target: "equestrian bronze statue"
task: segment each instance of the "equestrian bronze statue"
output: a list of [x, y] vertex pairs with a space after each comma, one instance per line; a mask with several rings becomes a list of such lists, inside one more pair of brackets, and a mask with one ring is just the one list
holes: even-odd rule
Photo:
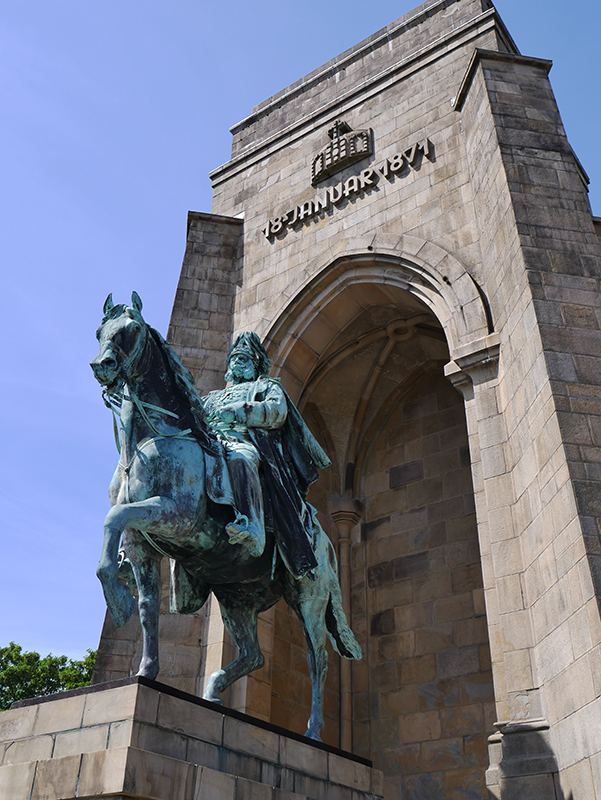
[[115, 437], [120, 456], [109, 490], [111, 508], [104, 522], [104, 543], [97, 572], [114, 625], [123, 625], [131, 616], [137, 603], [129, 587], [137, 589], [139, 614], [143, 632], [143, 653], [138, 674], [154, 680], [159, 672], [158, 629], [161, 558], [167, 556], [171, 565], [170, 611], [190, 614], [201, 608], [212, 591], [219, 602], [224, 623], [239, 649], [239, 657], [210, 676], [203, 698], [222, 705], [220, 694], [233, 682], [264, 665], [257, 634], [258, 615], [283, 597], [299, 618], [306, 639], [312, 687], [312, 705], [306, 736], [319, 740], [323, 724], [323, 695], [327, 666], [326, 636], [343, 658], [359, 659], [362, 652], [347, 622], [342, 605], [334, 550], [306, 496], [309, 486], [329, 461], [279, 382], [267, 376], [270, 361], [257, 335], [248, 331], [239, 336], [229, 352], [225, 389], [200, 397], [193, 378], [160, 334], [143, 320], [141, 299], [134, 291], [131, 306], [114, 304], [109, 294], [97, 336], [101, 350], [91, 365], [113, 417]]

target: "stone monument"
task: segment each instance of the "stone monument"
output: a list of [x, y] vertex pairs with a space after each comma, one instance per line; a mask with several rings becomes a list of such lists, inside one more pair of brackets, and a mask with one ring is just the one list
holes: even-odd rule
[[[601, 433], [601, 221], [590, 214], [586, 174], [566, 137], [548, 77], [552, 62], [521, 53], [489, 0], [431, 0], [252, 109], [232, 130], [232, 159], [212, 172], [213, 212], [188, 214], [187, 246], [167, 338], [204, 393], [223, 388], [223, 360], [240, 331], [254, 330], [266, 345], [272, 369], [332, 461], [308, 494], [338, 552], [343, 605], [366, 658], [360, 662], [331, 660], [325, 691], [324, 742], [371, 761], [383, 773], [385, 799], [588, 800], [601, 797], [601, 621], [600, 617]], [[267, 663], [229, 688], [229, 708], [302, 734], [309, 710], [310, 684], [300, 627], [284, 606], [277, 605], [259, 619], [259, 638]], [[201, 696], [211, 673], [231, 661], [233, 648], [214, 602], [188, 616], [169, 616], [165, 563], [161, 632], [161, 696], [183, 691]], [[125, 680], [138, 669], [141, 653], [140, 625], [133, 619], [122, 628], [104, 625], [95, 681]], [[188, 735], [151, 710], [143, 735], [151, 742], [159, 726], [172, 735], [173, 749]], [[319, 799], [326, 790], [303, 775], [298, 794]], [[192, 735], [187, 753], [228, 746]], [[32, 710], [7, 712], [26, 738]], [[98, 721], [110, 738], [112, 724], [137, 725], [133, 717]], [[215, 769], [190, 754], [187, 770]], [[286, 770], [279, 742], [277, 767]], [[117, 691], [151, 690], [126, 684]], [[345, 796], [339, 780], [333, 796]]]

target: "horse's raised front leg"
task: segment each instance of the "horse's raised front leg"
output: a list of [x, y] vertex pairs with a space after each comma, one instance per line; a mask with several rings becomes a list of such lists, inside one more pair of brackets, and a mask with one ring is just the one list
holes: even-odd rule
[[101, 583], [108, 611], [114, 625], [118, 627], [124, 625], [130, 618], [135, 608], [136, 602], [129, 588], [118, 581], [118, 554], [122, 530], [111, 524], [111, 512], [118, 507], [114, 507], [104, 521], [104, 537], [102, 553], [96, 570], [96, 574]]
[[169, 532], [178, 521], [176, 503], [170, 498], [157, 496], [146, 500], [127, 504], [118, 504], [112, 507], [104, 520], [104, 541], [101, 556], [96, 573], [101, 582], [108, 610], [114, 625], [120, 626], [126, 623], [133, 613], [136, 603], [129, 589], [118, 582], [118, 551], [122, 533], [126, 528], [143, 529], [149, 533], [155, 532], [160, 533]]
[[220, 592], [218, 598], [224, 625], [232, 637], [239, 650], [239, 657], [230, 664], [210, 675], [203, 697], [206, 700], [223, 705], [220, 695], [232, 683], [264, 665], [265, 659], [260, 649], [258, 638], [258, 618], [259, 608], [248, 595], [243, 598], [233, 598], [228, 593]]
[[137, 674], [154, 680], [157, 676], [159, 671], [158, 627], [159, 617], [160, 589], [160, 569], [161, 557], [137, 532], [129, 531], [124, 536], [124, 545], [126, 553], [133, 569], [138, 590], [138, 604], [139, 614], [143, 635], [143, 652], [139, 669]]

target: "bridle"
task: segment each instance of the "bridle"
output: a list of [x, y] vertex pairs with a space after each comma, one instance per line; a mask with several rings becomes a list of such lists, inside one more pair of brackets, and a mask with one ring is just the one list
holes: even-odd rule
[[147, 352], [148, 340], [148, 329], [145, 323], [141, 325], [141, 334], [136, 339], [133, 347], [128, 356], [120, 346], [112, 342], [113, 347], [122, 357], [122, 361], [120, 370], [126, 383], [129, 377], [130, 381], [134, 376], [142, 374], [148, 363], [149, 356]]
[[134, 405], [154, 435], [142, 445], [136, 447], [136, 451], [127, 466], [123, 465], [120, 459], [119, 465], [127, 474], [139, 450], [160, 438], [173, 439], [183, 439], [195, 441], [194, 437], [189, 436], [192, 432], [191, 428], [171, 434], [163, 433], [158, 430], [148, 415], [146, 409], [158, 412], [178, 420], [181, 418], [174, 412], [141, 400], [132, 388], [131, 383], [134, 376], [143, 374], [149, 362], [149, 352], [148, 343], [149, 335], [147, 326], [143, 321], [141, 326], [143, 335], [138, 336], [128, 355], [115, 341], [110, 342], [111, 350], [121, 357], [119, 372], [127, 389], [128, 395], [123, 388], [110, 394], [104, 389], [102, 393], [102, 397], [105, 404], [112, 412], [114, 437], [116, 446], [120, 456], [122, 451], [118, 425], [116, 417], [120, 417], [123, 400], [131, 401]]

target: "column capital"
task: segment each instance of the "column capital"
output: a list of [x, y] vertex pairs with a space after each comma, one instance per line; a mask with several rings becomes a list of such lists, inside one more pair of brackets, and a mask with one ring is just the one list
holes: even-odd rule
[[491, 333], [485, 337], [461, 346], [454, 351], [452, 360], [445, 365], [444, 371], [445, 375], [458, 390], [465, 394], [470, 391], [473, 385], [486, 382], [497, 377], [500, 347], [500, 337], [498, 333]]
[[338, 527], [341, 525], [348, 528], [348, 530], [360, 521], [363, 515], [363, 506], [357, 499], [347, 496], [340, 496], [336, 497], [330, 497], [329, 504], [329, 511], [332, 518]]

